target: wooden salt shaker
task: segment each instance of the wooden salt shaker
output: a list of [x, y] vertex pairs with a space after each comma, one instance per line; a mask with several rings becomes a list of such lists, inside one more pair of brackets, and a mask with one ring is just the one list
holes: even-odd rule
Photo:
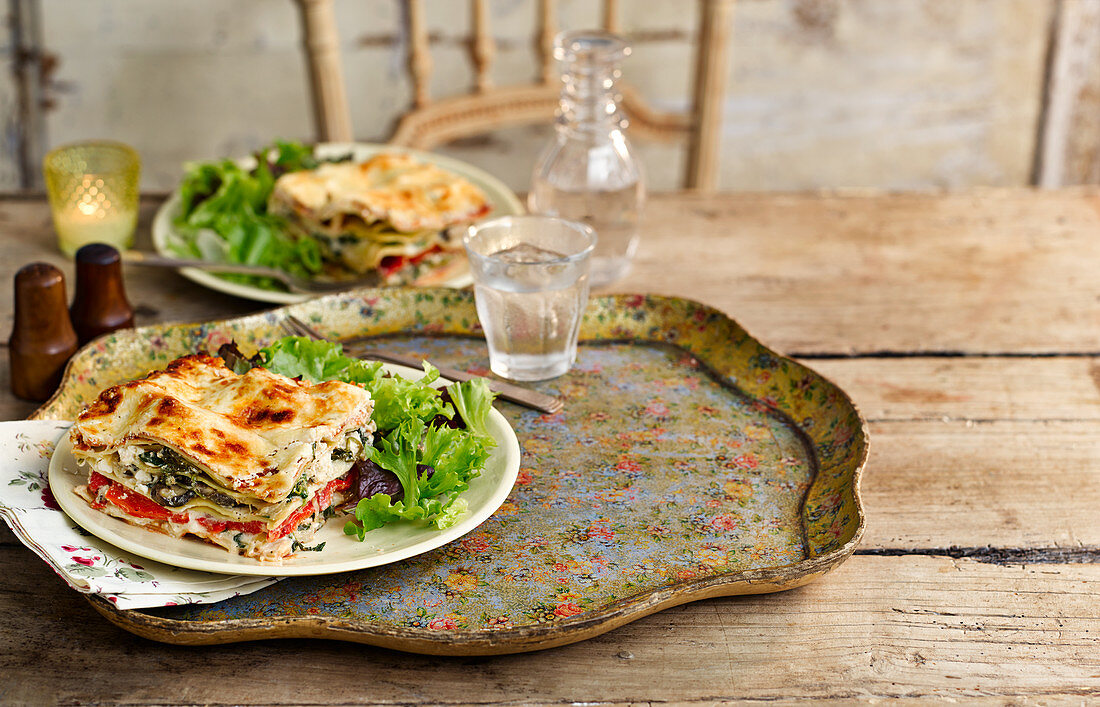
[[19, 270], [15, 278], [15, 311], [13, 328], [9, 343], [11, 389], [18, 398], [35, 401], [44, 401], [55, 391], [60, 382], [65, 364], [78, 348], [78, 340], [67, 311], [64, 278], [60, 270], [47, 263], [32, 263]]
[[119, 252], [112, 246], [100, 242], [82, 246], [75, 254], [76, 270], [76, 282], [74, 298], [70, 312], [72, 323], [82, 345], [101, 335], [118, 329], [132, 327], [134, 315], [133, 310], [125, 295]]

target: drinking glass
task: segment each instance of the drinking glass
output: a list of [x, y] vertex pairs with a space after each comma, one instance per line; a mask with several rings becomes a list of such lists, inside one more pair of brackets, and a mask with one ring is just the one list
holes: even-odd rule
[[576, 359], [578, 333], [588, 296], [590, 257], [596, 245], [596, 233], [587, 225], [547, 216], [509, 216], [470, 226], [464, 238], [474, 280], [477, 312], [488, 343], [491, 370], [501, 377], [522, 381], [544, 380], [565, 374]]
[[48, 152], [42, 164], [55, 228], [62, 252], [71, 258], [82, 245], [95, 242], [109, 244], [122, 251], [131, 247], [138, 214], [138, 183], [140, 171], [140, 159], [136, 151], [125, 144], [107, 141], [94, 141], [63, 146]]

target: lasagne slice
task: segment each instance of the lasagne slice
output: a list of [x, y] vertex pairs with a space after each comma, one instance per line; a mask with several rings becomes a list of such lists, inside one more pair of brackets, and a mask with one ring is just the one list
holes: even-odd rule
[[451, 231], [454, 227], [468, 224], [490, 212], [490, 205], [481, 190], [470, 182], [435, 165], [423, 163], [406, 154], [380, 154], [362, 163], [325, 163], [315, 169], [286, 173], [277, 179], [269, 204], [269, 213], [286, 217], [296, 237], [316, 239], [326, 260], [358, 274], [378, 271], [385, 284], [437, 284], [466, 267], [461, 238]]
[[178, 537], [189, 533], [237, 554], [274, 562], [308, 545], [331, 508], [341, 503], [350, 484], [349, 473], [355, 462], [366, 457], [373, 440], [372, 399], [364, 388], [336, 381], [314, 384], [254, 368], [239, 376], [213, 356], [195, 355], [181, 358], [145, 378], [108, 388], [82, 413], [70, 431], [74, 457], [89, 469], [89, 481], [75, 491], [95, 508], [133, 524]]

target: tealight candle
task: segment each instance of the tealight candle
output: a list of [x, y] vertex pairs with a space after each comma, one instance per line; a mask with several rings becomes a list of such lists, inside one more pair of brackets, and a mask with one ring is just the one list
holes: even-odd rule
[[44, 173], [60, 249], [70, 258], [82, 246], [89, 243], [106, 243], [123, 251], [132, 246], [138, 211], [138, 181], [141, 160], [133, 149], [120, 143], [99, 141], [64, 146], [51, 151], [44, 160]]

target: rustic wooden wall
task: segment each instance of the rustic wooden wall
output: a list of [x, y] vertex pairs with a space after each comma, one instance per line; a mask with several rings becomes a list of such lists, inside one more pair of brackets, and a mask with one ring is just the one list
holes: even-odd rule
[[[719, 187], [729, 189], [799, 189], [840, 187], [925, 188], [1095, 181], [1099, 179], [1100, 24], [1095, 0], [738, 0], [735, 15], [733, 63], [726, 97]], [[7, 63], [0, 82], [0, 188], [18, 187], [22, 178], [16, 154], [23, 131], [44, 130], [41, 146], [94, 137], [111, 137], [134, 144], [144, 156], [146, 188], [171, 188], [184, 160], [246, 153], [272, 137], [312, 138], [312, 125], [296, 12], [291, 0], [191, 0], [185, 3], [139, 0], [8, 0], [10, 6], [31, 5], [41, 13], [37, 42], [45, 61], [26, 64], [45, 67], [45, 109], [36, 126], [23, 126], [12, 72], [13, 48], [0, 45]], [[364, 140], [384, 139], [411, 96], [405, 71], [404, 22], [398, 0], [336, 0], [355, 135]], [[684, 109], [688, 106], [695, 2], [620, 1], [621, 25], [636, 47], [624, 73], [657, 108]], [[442, 96], [475, 80], [468, 60], [469, 2], [425, 0], [434, 61], [432, 91]], [[531, 80], [536, 70], [531, 36], [536, 2], [525, 0], [491, 0], [490, 19], [499, 50], [492, 74], [497, 85]], [[513, 129], [445, 149], [497, 173], [516, 189], [526, 189], [531, 165], [548, 129]], [[654, 189], [677, 187], [684, 154], [680, 145], [644, 145], [643, 154]], [[599, 21], [599, 3], [588, 0], [559, 0], [562, 27], [595, 26]]]
[[21, 173], [18, 157], [18, 149], [21, 139], [19, 132], [19, 103], [16, 90], [15, 74], [8, 43], [0, 43], [0, 109], [0, 188], [17, 188], [21, 186]]
[[37, 88], [38, 72], [24, 71], [28, 58], [27, 45], [36, 43], [38, 26], [35, 0], [9, 0], [6, 19], [8, 31], [0, 35], [0, 188], [26, 187], [31, 178], [31, 170], [28, 164], [29, 153], [39, 154], [42, 150], [41, 135], [35, 130], [42, 124], [37, 111], [38, 103], [26, 95], [31, 87]]

